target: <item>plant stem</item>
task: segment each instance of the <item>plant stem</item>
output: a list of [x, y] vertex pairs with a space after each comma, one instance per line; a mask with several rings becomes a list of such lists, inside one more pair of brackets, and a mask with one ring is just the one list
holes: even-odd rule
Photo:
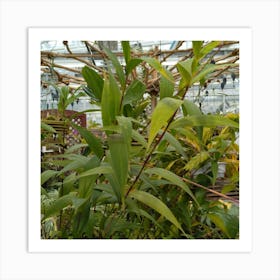
[[[140, 170], [135, 178], [133, 182], [129, 188], [125, 196], [126, 199], [127, 197], [139, 179], [142, 173], [150, 158], [152, 154], [160, 142], [167, 131], [167, 130], [175, 117], [179, 109], [179, 107], [173, 114], [168, 122], [168, 123], [160, 136], [153, 146], [149, 153], [148, 154]], [[188, 90], [188, 87], [186, 87], [185, 91], [181, 98], [183, 101]]]

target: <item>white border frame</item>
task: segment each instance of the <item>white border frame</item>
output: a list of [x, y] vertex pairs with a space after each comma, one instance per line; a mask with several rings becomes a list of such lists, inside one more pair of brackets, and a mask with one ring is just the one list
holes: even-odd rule
[[[251, 248], [251, 223], [252, 219], [251, 208], [251, 195], [252, 175], [247, 175], [252, 173], [252, 149], [248, 149], [252, 141], [252, 110], [251, 72], [252, 67], [251, 56], [252, 49], [251, 40], [251, 30], [247, 28], [154, 28], [116, 28], [29, 28], [29, 35], [29, 150], [29, 252], [36, 252], [249, 252]], [[241, 116], [240, 131], [240, 148], [241, 152], [240, 177], [240, 239], [236, 240], [114, 240], [102, 240], [98, 239], [86, 240], [45, 240], [40, 238], [40, 189], [36, 186], [40, 185], [40, 150], [40, 95], [36, 94], [40, 91], [40, 72], [38, 66], [40, 62], [40, 42], [49, 38], [53, 40], [89, 40], [89, 34], [95, 34], [94, 40], [120, 40], [124, 39], [133, 40], [182, 40], [183, 33], [188, 34], [188, 40], [210, 40], [235, 41], [240, 41], [240, 111]]]
[[[57, 1], [0, 0], [1, 72], [0, 111], [1, 144], [0, 161], [1, 165], [0, 204], [0, 280], [21, 279], [166, 279], [258, 279], [280, 280], [279, 235], [279, 204], [279, 91], [279, 0], [240, 0], [148, 1]], [[185, 26], [250, 27], [253, 32], [253, 152], [253, 241], [251, 253], [239, 253], [137, 254], [30, 254], [27, 250], [27, 127], [27, 43], [27, 28], [34, 26], [114, 26], [127, 26], [128, 22], [134, 27], [140, 23], [144, 26]]]

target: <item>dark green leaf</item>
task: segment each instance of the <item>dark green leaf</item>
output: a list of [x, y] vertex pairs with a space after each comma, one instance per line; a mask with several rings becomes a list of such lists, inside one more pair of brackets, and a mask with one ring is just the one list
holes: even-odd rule
[[215, 213], [210, 213], [207, 215], [208, 217], [227, 237], [232, 239], [237, 237], [237, 236], [239, 229], [239, 221], [238, 217], [234, 216], [225, 213], [217, 212], [213, 212]]
[[172, 172], [168, 170], [160, 168], [154, 167], [156, 168], [151, 168], [146, 170], [144, 173], [157, 175], [169, 181], [173, 184], [178, 186], [191, 196], [196, 203], [197, 203], [196, 199], [189, 187], [183, 182], [181, 178]]
[[89, 147], [93, 153], [95, 153], [100, 159], [103, 157], [104, 153], [104, 151], [102, 147], [102, 143], [100, 139], [98, 138], [92, 133], [85, 128], [77, 125], [73, 123], [70, 124], [80, 133], [80, 134], [85, 140], [89, 146]]
[[132, 103], [141, 100], [143, 97], [144, 92], [145, 94], [146, 86], [139, 80], [134, 80], [131, 85], [127, 88], [126, 93], [123, 100], [123, 106], [127, 104], [131, 104]]
[[73, 194], [69, 194], [59, 198], [50, 204], [44, 205], [42, 206], [41, 211], [44, 215], [43, 219], [45, 219], [49, 217], [57, 215], [62, 210], [66, 207], [72, 205]]
[[104, 82], [102, 78], [96, 71], [91, 68], [87, 66], [84, 66], [82, 70], [82, 74], [84, 78], [87, 83], [88, 87], [92, 92], [98, 101], [101, 101]]
[[111, 61], [113, 65], [114, 66], [122, 88], [123, 90], [125, 87], [125, 75], [122, 66], [119, 61], [115, 54], [109, 49], [104, 47], [104, 50], [106, 54]]
[[160, 200], [154, 196], [149, 193], [142, 191], [136, 190], [134, 190], [130, 192], [129, 197], [133, 198], [139, 201], [153, 209], [159, 213], [173, 224], [185, 234], [181, 226], [169, 208]]
[[42, 185], [52, 177], [56, 176], [59, 172], [54, 170], [48, 170], [44, 171], [41, 175], [41, 185]]
[[129, 75], [135, 67], [136, 67], [144, 60], [137, 58], [133, 59], [132, 59], [127, 63], [126, 68], [127, 75]]
[[129, 156], [127, 142], [124, 136], [119, 134], [111, 134], [108, 140], [111, 158], [111, 162], [113, 170], [114, 170], [115, 178], [117, 179], [119, 187], [118, 193], [121, 195], [121, 199], [125, 198], [124, 197], [124, 189], [127, 181], [129, 166]]
[[129, 41], [123, 41], [121, 42], [122, 46], [124, 55], [126, 63], [126, 65], [128, 64], [131, 58], [130, 49], [130, 45]]

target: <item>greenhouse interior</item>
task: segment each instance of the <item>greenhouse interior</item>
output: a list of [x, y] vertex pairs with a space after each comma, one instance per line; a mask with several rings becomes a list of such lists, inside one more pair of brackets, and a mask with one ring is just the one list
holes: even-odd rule
[[41, 239], [239, 239], [239, 41], [146, 41], [41, 41], [41, 230]]

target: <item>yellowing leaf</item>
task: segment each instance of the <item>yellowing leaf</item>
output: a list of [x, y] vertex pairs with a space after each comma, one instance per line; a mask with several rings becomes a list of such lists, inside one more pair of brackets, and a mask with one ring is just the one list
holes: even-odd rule
[[196, 155], [190, 159], [190, 161], [186, 164], [184, 169], [186, 170], [190, 170], [198, 168], [201, 163], [207, 160], [210, 156], [208, 152], [204, 151], [202, 151], [202, 152]]

